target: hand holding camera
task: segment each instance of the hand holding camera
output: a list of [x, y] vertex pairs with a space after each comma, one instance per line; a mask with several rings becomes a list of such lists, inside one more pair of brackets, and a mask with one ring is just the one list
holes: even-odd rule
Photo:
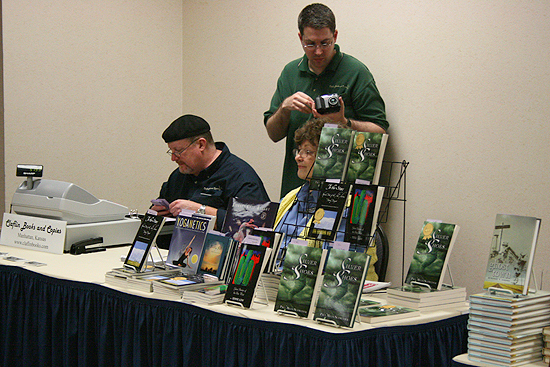
[[319, 114], [323, 114], [322, 115], [334, 113], [340, 111], [341, 107], [340, 99], [338, 94], [334, 93], [329, 95], [322, 95], [315, 98], [315, 108]]

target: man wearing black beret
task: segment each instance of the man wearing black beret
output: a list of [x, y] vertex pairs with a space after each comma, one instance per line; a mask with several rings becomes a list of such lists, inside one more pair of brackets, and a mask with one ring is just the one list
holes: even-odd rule
[[178, 118], [163, 132], [162, 136], [169, 149], [167, 153], [179, 166], [162, 185], [159, 197], [167, 200], [170, 204], [169, 210], [157, 204], [150, 208], [162, 215], [168, 215], [177, 216], [182, 209], [188, 209], [217, 217], [215, 228], [221, 229], [225, 217], [227, 205], [232, 197], [269, 201], [268, 195], [260, 178], [251, 166], [243, 160], [232, 154], [224, 142], [214, 142], [210, 130], [209, 124], [200, 117], [188, 114]]

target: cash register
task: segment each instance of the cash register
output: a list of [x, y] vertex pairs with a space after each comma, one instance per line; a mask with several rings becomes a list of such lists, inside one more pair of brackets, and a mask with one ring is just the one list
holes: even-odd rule
[[89, 241], [89, 245], [108, 246], [131, 244], [141, 223], [140, 219], [130, 217], [128, 207], [105, 200], [99, 199], [84, 189], [72, 183], [47, 179], [35, 178], [42, 177], [42, 166], [36, 165], [17, 165], [17, 176], [26, 176], [27, 180], [21, 183], [13, 195], [10, 209], [17, 214], [65, 221], [67, 224], [64, 251], [69, 252], [73, 244]]

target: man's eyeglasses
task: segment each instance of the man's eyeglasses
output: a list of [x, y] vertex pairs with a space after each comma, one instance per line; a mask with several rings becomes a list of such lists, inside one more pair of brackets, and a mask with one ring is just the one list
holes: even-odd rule
[[300, 156], [303, 158], [308, 158], [314, 156], [316, 153], [316, 151], [307, 150], [303, 149], [293, 149], [293, 154], [295, 157], [299, 155]]
[[188, 146], [178, 151], [173, 151], [170, 149], [165, 153], [168, 154], [170, 156], [174, 155], [175, 156], [178, 158], [192, 145], [199, 139], [197, 138], [196, 138], [192, 140]]
[[333, 42], [334, 41], [330, 41], [328, 42], [322, 42], [319, 44], [312, 43], [302, 44], [303, 48], [307, 50], [316, 50], [318, 47], [324, 50], [325, 49], [327, 49], [332, 46]]

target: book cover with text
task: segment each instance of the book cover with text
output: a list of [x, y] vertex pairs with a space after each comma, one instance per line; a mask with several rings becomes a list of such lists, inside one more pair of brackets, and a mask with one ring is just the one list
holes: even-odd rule
[[274, 310], [296, 315], [305, 318], [309, 317], [311, 310], [316, 288], [316, 284], [320, 277], [326, 256], [326, 250], [319, 248], [315, 248], [291, 243], [288, 245], [283, 265], [283, 269], [280, 280]]
[[433, 289], [441, 289], [449, 258], [459, 230], [459, 225], [434, 221], [425, 221], [423, 225], [421, 233], [418, 239], [405, 281], [406, 284], [420, 283], [429, 285]]
[[331, 248], [327, 257], [324, 275], [322, 281], [318, 300], [314, 315], [315, 320], [328, 323], [339, 326], [349, 327], [353, 327], [357, 310], [362, 292], [364, 281], [371, 257], [364, 252], [362, 253]]
[[484, 283], [484, 289], [491, 287], [509, 290], [515, 293], [527, 294], [528, 292], [530, 278], [541, 221], [539, 218], [523, 216], [501, 214], [497, 214], [494, 227], [489, 257]]
[[380, 133], [356, 132], [354, 136], [352, 145], [350, 151], [350, 155], [346, 177], [346, 182], [356, 182], [356, 180], [366, 181], [371, 184], [378, 184], [382, 166], [384, 154], [387, 143], [388, 135]]

